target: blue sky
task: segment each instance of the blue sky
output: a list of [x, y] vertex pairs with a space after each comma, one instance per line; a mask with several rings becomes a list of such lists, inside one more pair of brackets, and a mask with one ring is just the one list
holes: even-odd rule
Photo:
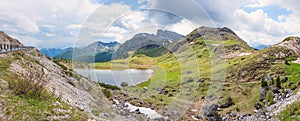
[[275, 5], [272, 5], [263, 7], [251, 8], [249, 7], [243, 8], [246, 12], [250, 13], [251, 12], [258, 11], [256, 10], [262, 9], [264, 12], [265, 13], [269, 16], [268, 17], [276, 21], [282, 21], [279, 16], [287, 16], [291, 14], [292, 12], [285, 8], [280, 7], [280, 6]]
[[29, 0], [11, 0], [7, 1], [2, 1], [0, 5], [0, 30], [5, 32], [18, 39], [24, 44], [35, 46], [39, 48], [63, 48], [73, 46], [83, 46], [96, 41], [102, 41], [106, 42], [113, 41], [123, 42], [129, 39], [134, 35], [141, 32], [151, 33], [155, 34], [157, 29], [165, 29], [177, 32], [181, 34], [186, 35], [194, 29], [201, 26], [218, 27], [228, 27], [238, 34], [241, 38], [251, 45], [265, 44], [269, 45], [278, 43], [288, 36], [299, 36], [300, 30], [300, 11], [299, 2], [292, 0], [276, 0], [272, 1], [252, 0], [233, 0], [230, 2], [222, 0], [172, 0], [172, 2], [165, 0], [71, 0], [42, 0], [33, 2]]

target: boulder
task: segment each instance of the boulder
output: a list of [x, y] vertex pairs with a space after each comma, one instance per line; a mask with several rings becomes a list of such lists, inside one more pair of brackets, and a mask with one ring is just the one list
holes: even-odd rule
[[186, 74], [192, 74], [192, 71], [187, 71]]
[[152, 120], [156, 121], [168, 121], [169, 119], [165, 117], [158, 117]]
[[287, 82], [288, 78], [286, 77], [284, 77], [281, 81], [282, 83]]
[[274, 85], [274, 81], [273, 77], [269, 76], [268, 75], [265, 79], [265, 80], [268, 84], [268, 86], [270, 86]]
[[218, 116], [217, 109], [218, 111], [219, 106], [215, 104], [211, 104], [213, 105], [208, 105], [203, 108], [204, 111], [204, 115], [207, 117], [214, 117]]
[[254, 107], [258, 110], [263, 108], [261, 104], [257, 102], [254, 104]]
[[203, 116], [200, 114], [199, 114], [195, 117], [199, 120], [203, 120]]
[[293, 95], [293, 90], [289, 89], [285, 89], [285, 94]]
[[232, 98], [229, 97], [228, 99], [227, 97], [227, 101], [223, 104], [220, 105], [220, 108], [227, 108], [233, 105], [235, 103], [232, 102]]
[[191, 78], [190, 77], [187, 81], [187, 83], [193, 82], [195, 80]]
[[149, 89], [147, 87], [143, 87], [143, 90], [146, 91]]
[[264, 100], [265, 100], [267, 92], [268, 92], [269, 88], [267, 87], [262, 87], [261, 91], [260, 92], [259, 100], [262, 102]]
[[237, 116], [236, 113], [233, 112], [233, 114], [232, 112], [230, 116], [232, 117], [236, 117]]
[[293, 85], [294, 83], [292, 82], [288, 82], [287, 86], [289, 87]]
[[123, 87], [127, 87], [129, 84], [126, 82], [122, 82], [121, 85]]
[[9, 83], [8, 85], [7, 81], [0, 79], [0, 90], [1, 92], [6, 91], [9, 87]]

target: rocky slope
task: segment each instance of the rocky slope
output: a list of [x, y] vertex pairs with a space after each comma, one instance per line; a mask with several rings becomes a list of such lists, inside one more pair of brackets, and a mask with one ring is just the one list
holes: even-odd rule
[[288, 48], [288, 49], [292, 49], [294, 51], [298, 54], [299, 57], [300, 55], [300, 38], [298, 37], [289, 37], [285, 39], [284, 39], [282, 43], [278, 44], [278, 46], [282, 46]]
[[0, 31], [0, 44], [3, 44], [1, 43], [6, 44], [12, 44], [22, 46], [24, 45], [18, 41], [18, 40], [13, 38], [9, 36], [5, 33], [2, 31]]
[[[134, 116], [127, 114], [122, 115], [117, 113], [119, 111], [114, 111], [111, 104], [102, 93], [101, 89], [98, 85], [93, 82], [89, 81], [85, 78], [78, 75], [70, 70], [63, 69], [62, 66], [57, 64], [53, 62], [48, 58], [40, 53], [37, 49], [30, 49], [28, 50], [16, 51], [9, 53], [0, 55], [0, 62], [4, 65], [4, 61], [7, 67], [0, 67], [5, 70], [0, 71], [1, 76], [0, 79], [5, 81], [1, 81], [1, 83], [9, 83], [15, 79], [22, 78], [29, 80], [31, 77], [23, 76], [29, 73], [41, 73], [45, 76], [42, 77], [43, 80], [47, 80], [45, 87], [49, 93], [53, 94], [54, 98], [59, 98], [60, 104], [65, 103], [79, 110], [87, 113], [89, 119], [104, 120], [137, 120], [140, 116]], [[54, 119], [65, 120], [69, 118], [69, 114], [64, 117], [59, 116], [55, 116], [49, 119]], [[1, 92], [4, 95], [10, 94], [10, 88], [6, 88], [5, 92]], [[16, 75], [18, 78], [13, 78], [9, 75]], [[1, 103], [1, 99], [6, 100], [5, 96], [0, 98]], [[14, 114], [11, 115], [14, 116]]]

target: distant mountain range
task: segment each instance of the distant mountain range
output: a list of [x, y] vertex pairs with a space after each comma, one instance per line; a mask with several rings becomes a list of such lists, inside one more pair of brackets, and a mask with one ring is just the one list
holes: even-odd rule
[[271, 45], [264, 45], [263, 44], [259, 45], [253, 46], [253, 48], [260, 50], [273, 46]]
[[50, 49], [44, 48], [39, 51], [42, 53], [43, 53], [43, 54], [48, 56], [52, 58], [65, 52], [73, 49], [74, 48], [70, 47], [65, 49], [53, 48], [48, 48]]
[[55, 48], [49, 49], [41, 49], [40, 52], [52, 58], [56, 58], [71, 59], [83, 62], [104, 62], [112, 60], [112, 59], [125, 58], [129, 56], [128, 52], [133, 52], [133, 54], [143, 54], [152, 57], [160, 56], [168, 52], [168, 47], [173, 43], [177, 41], [182, 38], [184, 36], [177, 33], [165, 30], [158, 30], [156, 35], [153, 34], [143, 33], [136, 34], [133, 38], [127, 41], [123, 44], [121, 45], [120, 43], [116, 42], [105, 43], [100, 41], [96, 42], [93, 43], [85, 47], [81, 48], [73, 48], [59, 49]]

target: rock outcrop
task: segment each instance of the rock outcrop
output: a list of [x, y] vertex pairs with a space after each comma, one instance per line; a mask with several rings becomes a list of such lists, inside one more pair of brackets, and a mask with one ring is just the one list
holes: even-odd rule
[[282, 43], [278, 44], [278, 46], [281, 46], [286, 47], [293, 50], [294, 51], [300, 56], [300, 38], [298, 37], [289, 37], [285, 39], [284, 39]]

